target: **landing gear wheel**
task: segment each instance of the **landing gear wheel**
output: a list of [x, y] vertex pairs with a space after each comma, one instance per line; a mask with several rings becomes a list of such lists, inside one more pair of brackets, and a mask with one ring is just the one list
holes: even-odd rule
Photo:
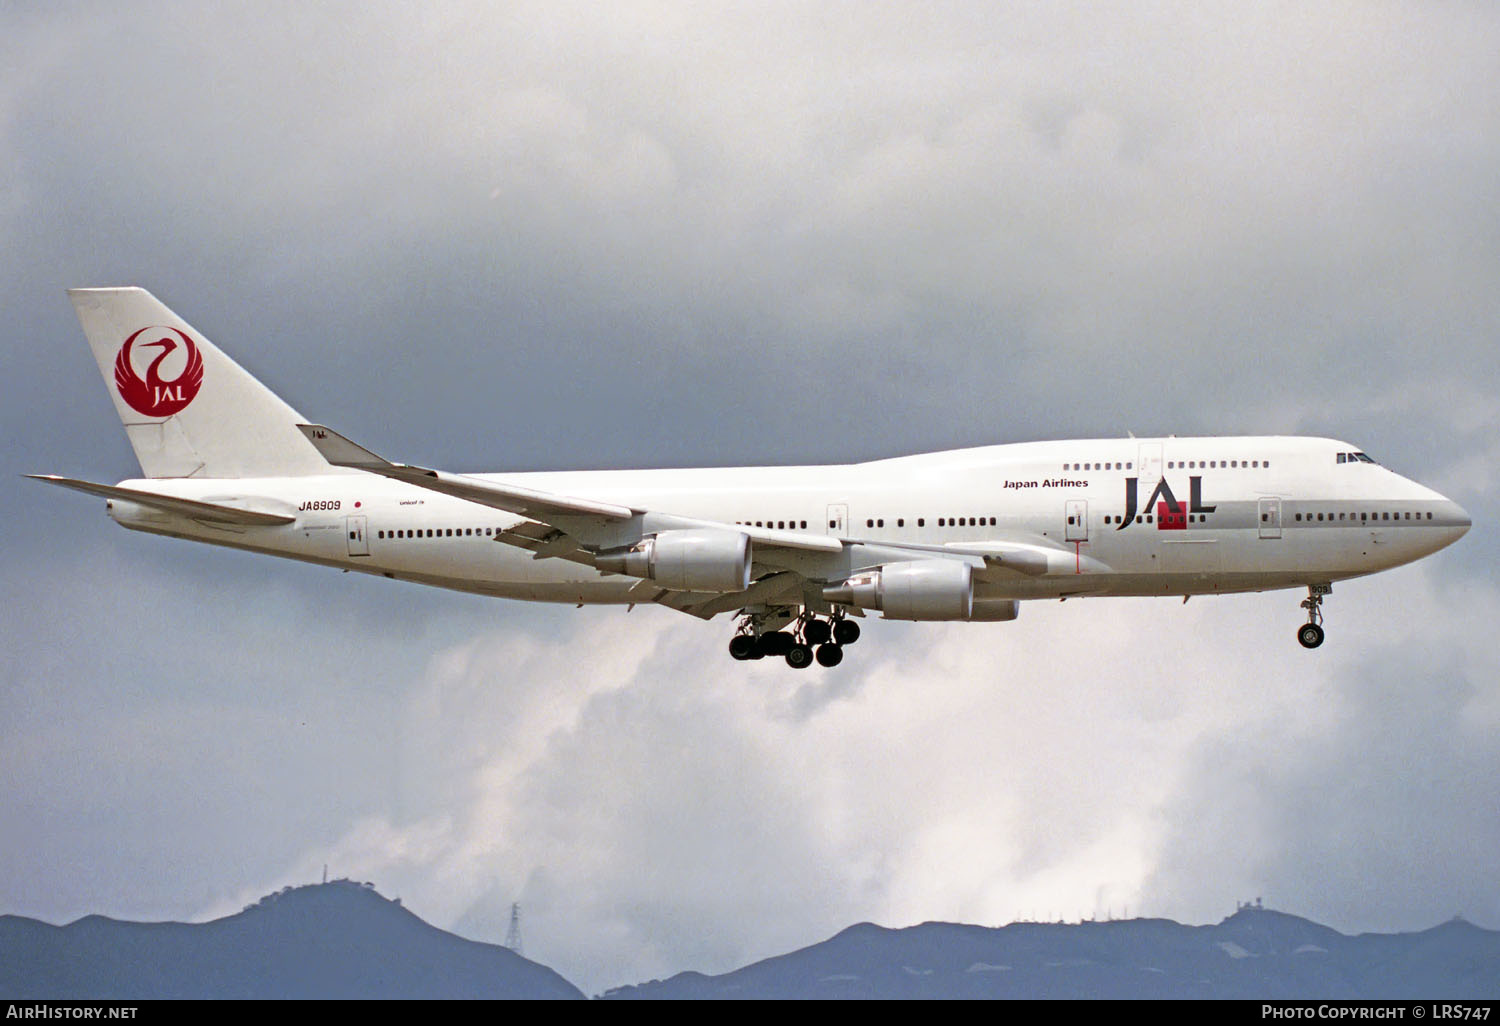
[[826, 643], [831, 635], [831, 626], [826, 620], [808, 619], [803, 626], [803, 638], [805, 643], [810, 646], [817, 646]]
[[785, 659], [788, 665], [796, 669], [806, 668], [813, 662], [813, 652], [808, 646], [801, 644], [794, 644], [785, 652]]
[[772, 656], [781, 655], [787, 655], [796, 644], [795, 640], [792, 635], [784, 631], [773, 631], [761, 635], [761, 646], [765, 653]]
[[834, 641], [841, 646], [853, 644], [860, 637], [860, 626], [852, 620], [840, 619], [832, 625], [832, 636]]
[[1332, 584], [1313, 584], [1308, 587], [1308, 598], [1302, 601], [1300, 606], [1308, 611], [1308, 622], [1298, 630], [1298, 641], [1304, 648], [1312, 649], [1321, 645], [1324, 639], [1324, 631], [1321, 626], [1322, 618], [1321, 607], [1324, 596], [1332, 592]]
[[729, 644], [729, 654], [736, 660], [742, 661], [756, 658], [759, 647], [758, 641], [754, 635], [746, 634], [733, 636]]
[[816, 660], [822, 667], [832, 667], [837, 665], [843, 660], [842, 646], [835, 644], [821, 644], [816, 651]]

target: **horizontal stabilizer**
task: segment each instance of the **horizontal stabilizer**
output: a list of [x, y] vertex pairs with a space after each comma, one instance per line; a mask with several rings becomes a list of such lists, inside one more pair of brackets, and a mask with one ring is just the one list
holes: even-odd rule
[[114, 500], [126, 501], [161, 510], [165, 512], [201, 521], [252, 526], [273, 526], [292, 523], [295, 518], [288, 515], [264, 512], [182, 498], [134, 489], [107, 485], [53, 475], [26, 475], [30, 478]]

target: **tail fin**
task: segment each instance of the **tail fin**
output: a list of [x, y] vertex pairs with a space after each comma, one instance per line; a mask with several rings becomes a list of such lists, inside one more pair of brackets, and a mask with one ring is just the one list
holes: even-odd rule
[[304, 418], [143, 288], [69, 289], [70, 298], [146, 478], [182, 477], [231, 478], [339, 473], [328, 465], [296, 427]]

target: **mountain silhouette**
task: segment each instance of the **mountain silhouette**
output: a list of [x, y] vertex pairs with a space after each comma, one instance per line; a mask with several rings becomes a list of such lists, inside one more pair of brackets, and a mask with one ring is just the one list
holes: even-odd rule
[[0, 993], [12, 999], [315, 998], [581, 998], [583, 993], [555, 972], [502, 947], [470, 941], [435, 928], [367, 885], [344, 880], [282, 890], [231, 916], [201, 924], [124, 922], [93, 914], [61, 927], [18, 916], [0, 916]]
[[847, 928], [825, 942], [714, 977], [688, 971], [665, 980], [612, 989], [602, 996], [615, 999], [810, 998], [1084, 998], [1295, 999], [1382, 998], [1493, 999], [1500, 995], [1500, 934], [1457, 920], [1420, 933], [1346, 935], [1299, 917], [1257, 907], [1244, 907], [1215, 926], [1184, 926], [1168, 920], [1144, 919], [1067, 924], [1017, 923], [999, 929], [940, 922], [893, 930], [867, 923]]

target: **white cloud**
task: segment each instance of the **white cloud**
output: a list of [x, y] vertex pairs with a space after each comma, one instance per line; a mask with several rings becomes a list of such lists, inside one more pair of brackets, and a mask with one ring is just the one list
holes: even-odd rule
[[[1442, 601], [1420, 569], [1341, 586], [1329, 604], [1331, 644], [1308, 654], [1293, 641], [1295, 595], [1169, 601], [1094, 601], [1031, 605], [1014, 625], [907, 625], [872, 622], [841, 668], [798, 674], [777, 664], [735, 665], [722, 653], [723, 629], [676, 620], [664, 611], [585, 614], [559, 635], [489, 634], [436, 655], [412, 702], [402, 788], [424, 812], [404, 824], [357, 822], [331, 850], [437, 922], [499, 941], [511, 901], [522, 901], [529, 951], [591, 990], [686, 968], [718, 971], [817, 940], [858, 919], [899, 925], [937, 918], [1000, 924], [1019, 917], [1082, 917], [1133, 912], [1215, 920], [1252, 892], [1311, 901], [1315, 882], [1362, 866], [1357, 846], [1323, 850], [1314, 869], [1275, 855], [1312, 828], [1285, 792], [1345, 771], [1366, 790], [1392, 789], [1390, 761], [1348, 765], [1308, 756], [1353, 730], [1381, 735], [1410, 726], [1401, 713], [1424, 684], [1380, 677], [1367, 658], [1390, 643], [1389, 607], [1402, 594], [1412, 623], [1435, 622]], [[1472, 628], [1500, 602], [1492, 589], [1472, 589], [1444, 635], [1418, 644], [1454, 644], [1466, 680], [1498, 679]], [[1457, 714], [1479, 737], [1496, 714], [1496, 689], [1475, 686]], [[1441, 779], [1495, 755], [1472, 745], [1433, 749]], [[835, 700], [809, 707], [797, 699], [821, 674], [852, 679]], [[1441, 919], [1433, 884], [1391, 900]], [[1394, 707], [1348, 701], [1349, 688], [1371, 687], [1404, 696]], [[1417, 858], [1426, 843], [1396, 827], [1378, 842]], [[1289, 910], [1348, 917], [1346, 904]], [[1273, 791], [1242, 787], [1269, 774]]]

